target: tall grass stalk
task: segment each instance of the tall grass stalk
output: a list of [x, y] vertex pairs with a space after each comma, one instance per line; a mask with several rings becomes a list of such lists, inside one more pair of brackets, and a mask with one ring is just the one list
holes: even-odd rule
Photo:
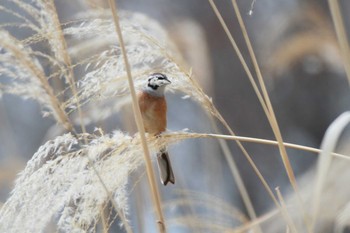
[[[290, 182], [297, 196], [299, 204], [299, 208], [300, 208], [306, 225], [310, 233], [309, 221], [308, 222], [302, 199], [300, 195], [291, 163], [290, 163], [286, 149], [283, 143], [283, 139], [277, 121], [272, 104], [271, 103], [262, 75], [261, 71], [259, 66], [247, 31], [236, 0], [232, 0], [233, 7], [237, 17], [245, 41], [256, 73], [263, 95], [264, 99], [268, 109], [267, 113], [264, 107], [264, 110], [267, 117], [274, 134], [278, 142], [279, 151], [287, 174]], [[239, 52], [238, 48], [235, 53]], [[243, 60], [244, 64], [246, 62]]]
[[109, 4], [112, 12], [116, 31], [118, 36], [118, 39], [120, 43], [121, 49], [128, 80], [129, 85], [129, 89], [132, 97], [132, 101], [133, 111], [138, 130], [140, 134], [144, 155], [145, 162], [146, 166], [148, 180], [151, 190], [152, 197], [153, 203], [155, 207], [158, 220], [157, 219], [157, 224], [159, 232], [162, 233], [166, 232], [166, 227], [161, 206], [161, 201], [159, 191], [157, 185], [150, 155], [146, 140], [144, 127], [140, 110], [133, 81], [130, 67], [125, 47], [122, 33], [120, 28], [116, 2], [113, 0], [109, 0]]
[[[240, 142], [236, 142], [241, 150], [246, 157], [248, 161], [252, 167], [254, 171], [258, 176], [276, 206], [276, 207], [280, 208], [280, 206], [276, 198], [268, 184], [263, 176], [243, 146]], [[215, 4], [213, 0], [209, 0], [209, 2], [219, 20], [223, 27], [226, 33], [235, 49], [237, 48], [239, 50], [237, 45], [228, 29], [228, 28], [223, 19]], [[224, 119], [223, 117], [219, 117], [219, 119], [224, 125], [233, 137], [235, 134], [233, 131]], [[243, 66], [247, 68], [245, 68], [250, 75], [251, 79], [253, 79], [248, 67], [245, 62], [242, 62]], [[243, 57], [241, 53], [238, 53], [241, 61], [244, 61]], [[267, 107], [263, 104], [261, 105], [266, 108]], [[263, 102], [262, 97], [260, 97], [261, 101]], [[255, 85], [256, 89], [258, 90], [257, 86]]]
[[282, 214], [284, 219], [286, 219], [288, 224], [287, 227], [287, 231], [289, 231], [293, 233], [297, 233], [298, 232], [294, 222], [292, 218], [291, 217], [288, 212], [287, 207], [284, 200], [279, 188], [280, 187], [276, 187], [275, 189], [279, 200], [281, 204], [281, 210], [282, 210], [281, 214]]
[[[219, 138], [218, 141], [226, 160], [227, 161], [230, 168], [230, 170], [238, 188], [242, 198], [244, 204], [247, 210], [248, 214], [252, 221], [256, 219], [256, 214], [252, 203], [247, 190], [245, 186], [236, 164], [233, 158], [233, 156], [225, 140]], [[211, 123], [215, 133], [218, 134], [219, 130], [213, 117], [209, 116]], [[255, 230], [258, 232], [262, 232], [258, 225]]]
[[[88, 142], [86, 137], [87, 133], [86, 128], [83, 120], [83, 116], [80, 104], [78, 97], [78, 93], [76, 88], [76, 84], [73, 71], [71, 59], [67, 49], [67, 45], [58, 16], [56, 8], [54, 2], [49, 0], [44, 3], [47, 4], [46, 10], [48, 10], [52, 18], [53, 23], [55, 27], [58, 38], [57, 42], [61, 43], [60, 48], [62, 48], [56, 51], [61, 54], [57, 56], [62, 57], [62, 58], [66, 67], [66, 74], [68, 82], [74, 98], [75, 98], [78, 114], [80, 121], [80, 125], [83, 135], [83, 139], [86, 145]], [[124, 213], [119, 209], [106, 185], [101, 176], [97, 170], [92, 159], [88, 156], [89, 162], [104, 189], [107, 194], [109, 200], [123, 223], [125, 229], [127, 233], [132, 233], [131, 227], [125, 217]], [[104, 230], [108, 232], [108, 228], [106, 228], [105, 221], [105, 217], [103, 213], [101, 219]]]
[[[172, 133], [162, 135], [166, 138], [168, 137], [173, 139], [174, 140], [181, 140], [193, 138], [215, 138], [220, 139], [237, 141], [254, 143], [259, 144], [264, 144], [268, 145], [277, 146], [278, 148], [278, 143], [277, 141], [258, 138], [252, 137], [236, 136], [220, 134], [208, 134], [194, 133], [172, 132]], [[322, 152], [322, 150], [316, 148], [290, 143], [284, 142], [284, 146], [288, 148], [304, 151], [313, 153], [318, 154]], [[332, 156], [342, 159], [350, 161], [350, 155], [346, 155], [332, 152]]]

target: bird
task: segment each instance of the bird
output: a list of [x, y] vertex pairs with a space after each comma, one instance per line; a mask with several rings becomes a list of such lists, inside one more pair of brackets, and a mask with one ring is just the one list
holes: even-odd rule
[[[165, 87], [171, 83], [167, 76], [161, 73], [154, 73], [149, 75], [146, 83], [138, 94], [138, 100], [141, 113], [144, 125], [145, 131], [146, 132], [157, 137], [158, 137], [166, 130], [167, 124], [167, 105], [166, 100], [164, 95]], [[157, 153], [157, 160], [161, 183], [166, 186], [169, 182], [175, 185], [175, 179], [173, 171], [169, 157], [166, 147], [162, 147]]]

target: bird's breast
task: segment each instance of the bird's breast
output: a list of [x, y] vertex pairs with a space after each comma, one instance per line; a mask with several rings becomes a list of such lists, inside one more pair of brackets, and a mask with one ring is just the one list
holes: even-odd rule
[[159, 134], [164, 131], [166, 130], [166, 125], [167, 123], [166, 118], [166, 114], [167, 110], [166, 101], [164, 95], [163, 97], [153, 96], [146, 93], [140, 93], [139, 96], [139, 103], [142, 116], [146, 132], [153, 134]]

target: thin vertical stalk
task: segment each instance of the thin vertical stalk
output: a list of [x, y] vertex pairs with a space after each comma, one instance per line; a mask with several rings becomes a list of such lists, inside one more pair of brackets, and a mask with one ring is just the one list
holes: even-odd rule
[[165, 233], [166, 229], [163, 215], [161, 206], [161, 202], [159, 192], [155, 178], [154, 172], [150, 155], [145, 135], [145, 131], [140, 110], [132, 77], [130, 65], [128, 60], [124, 42], [119, 22], [119, 18], [117, 10], [117, 3], [113, 0], [109, 0], [109, 3], [113, 16], [114, 23], [121, 49], [123, 58], [128, 80], [130, 92], [131, 92], [133, 107], [134, 115], [138, 130], [140, 134], [142, 145], [143, 148], [148, 180], [150, 185], [153, 203], [155, 207], [158, 220], [157, 223], [159, 233]]
[[100, 211], [102, 225], [102, 229], [103, 233], [108, 233], [108, 222], [106, 214], [104, 208], [101, 208]]
[[[226, 141], [223, 139], [218, 138], [219, 144], [224, 154], [225, 158], [228, 163], [229, 167], [238, 189], [249, 216], [252, 221], [256, 220], [257, 218], [255, 211], [247, 190], [245, 186], [242, 178], [240, 174], [237, 166], [234, 160], [231, 152], [228, 146]], [[213, 117], [209, 116], [211, 123], [215, 133], [218, 134], [219, 130]], [[259, 225], [258, 225], [253, 229], [258, 232], [262, 232], [262, 231]]]
[[331, 14], [335, 28], [338, 41], [341, 49], [341, 53], [343, 58], [344, 66], [347, 76], [349, 84], [350, 86], [350, 48], [345, 28], [340, 9], [338, 0], [328, 0], [329, 5], [331, 13]]
[[296, 233], [298, 232], [296, 228], [295, 223], [294, 224], [293, 220], [288, 212], [284, 199], [280, 191], [279, 187], [275, 188], [278, 198], [281, 204], [281, 213], [284, 218], [287, 222], [288, 223], [287, 228], [288, 232]]
[[[78, 113], [80, 120], [80, 125], [84, 136], [83, 137], [85, 144], [87, 144], [86, 133], [86, 129], [83, 121], [83, 117], [79, 101], [73, 73], [71, 59], [68, 53], [66, 40], [65, 40], [64, 36], [58, 16], [56, 8], [53, 0], [49, 0], [47, 5], [52, 15], [52, 19], [56, 25], [57, 31], [59, 35], [59, 40], [63, 49], [62, 49], [61, 53], [64, 62], [68, 70], [66, 75], [69, 86], [71, 90], [76, 101]], [[132, 233], [131, 228], [126, 219], [123, 212], [118, 208], [111, 194], [99, 173], [94, 165], [94, 163], [88, 155], [88, 160], [99, 180], [105, 191], [115, 210], [118, 214], [124, 226], [127, 233]]]
[[298, 190], [298, 186], [297, 185], [296, 180], [293, 169], [290, 162], [286, 149], [283, 143], [283, 140], [272, 105], [262, 75], [261, 71], [259, 66], [249, 37], [242, 17], [236, 0], [232, 0], [233, 7], [237, 17], [240, 26], [253, 64], [263, 95], [266, 104], [269, 111], [264, 113], [266, 114], [278, 144], [279, 149], [284, 166], [290, 182], [297, 196], [299, 206], [302, 211], [305, 223], [310, 231], [309, 224], [307, 220], [306, 213], [305, 209], [303, 208], [302, 199]]
[[[244, 147], [240, 141], [236, 141], [236, 142], [238, 146], [241, 150], [252, 167], [254, 171], [255, 172], [270, 196], [277, 208], [279, 209], [281, 208], [279, 203], [272, 191], [267, 182], [254, 162], [249, 155], [247, 151]], [[221, 115], [219, 115], [219, 120], [225, 127], [233, 137], [236, 137], [236, 134], [234, 132]]]
[[[213, 0], [208, 0], [215, 13], [224, 29], [227, 35], [243, 66], [243, 67], [247, 74], [249, 78], [261, 104], [268, 118], [270, 117], [270, 116], [269, 112], [257, 86], [249, 69], [237, 45], [221, 15], [216, 6]], [[240, 142], [236, 142], [246, 157], [256, 173], [259, 177], [277, 207], [279, 207], [279, 204], [271, 189], [251, 158], [243, 146]], [[227, 129], [230, 133], [231, 135], [235, 136], [235, 133], [233, 131], [221, 115], [217, 117], [223, 124]]]
[[242, 65], [254, 90], [263, 109], [268, 118], [270, 117], [266, 104], [254, 79], [252, 73], [251, 73], [247, 64], [245, 61], [243, 56], [238, 47], [238, 46], [229, 30], [224, 20], [215, 4], [213, 0], [208, 0], [213, 10], [216, 15], [226, 34]]

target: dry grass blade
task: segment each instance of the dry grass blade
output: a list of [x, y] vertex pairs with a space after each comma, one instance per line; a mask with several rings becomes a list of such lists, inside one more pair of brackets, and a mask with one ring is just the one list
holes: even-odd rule
[[329, 5], [336, 32], [339, 43], [340, 46], [344, 64], [344, 66], [347, 76], [349, 84], [350, 86], [350, 49], [348, 41], [347, 35], [341, 13], [338, 0], [328, 0]]
[[338, 117], [329, 127], [326, 132], [323, 140], [321, 144], [321, 150], [318, 161], [314, 192], [313, 196], [312, 211], [312, 229], [314, 229], [317, 219], [318, 214], [320, 207], [320, 203], [322, 190], [326, 179], [329, 168], [331, 164], [332, 157], [332, 153], [335, 149], [340, 136], [345, 127], [350, 123], [350, 112], [345, 112]]
[[[204, 137], [209, 137], [220, 138], [228, 140], [236, 140], [244, 142], [250, 142], [262, 144], [266, 144], [271, 145], [278, 146], [278, 142], [276, 141], [264, 139], [247, 137], [237, 136], [224, 135], [208, 134], [203, 134]], [[306, 151], [315, 153], [319, 153], [323, 150], [306, 146], [298, 145], [299, 144], [288, 143], [284, 142], [284, 146], [289, 148]], [[337, 153], [332, 153], [332, 155], [338, 158], [344, 159], [346, 160], [350, 160], [350, 156]]]
[[[229, 140], [237, 141], [254, 143], [278, 146], [278, 142], [273, 140], [269, 140], [265, 139], [248, 137], [240, 136], [225, 135], [219, 134], [209, 134], [191, 133], [177, 132], [173, 132], [169, 134], [166, 134], [162, 135], [170, 141], [167, 142], [173, 142], [178, 140], [182, 140], [192, 138], [215, 138]], [[299, 150], [315, 153], [319, 153], [323, 150], [306, 146], [298, 145], [299, 144], [288, 143], [284, 142], [284, 146], [294, 149]], [[330, 153], [335, 157], [350, 161], [350, 155], [346, 155], [337, 153]]]
[[[256, 174], [262, 183], [264, 187], [273, 201], [277, 208], [280, 208], [280, 206], [277, 200], [268, 184], [266, 180], [263, 176], [258, 168], [245, 148], [240, 141], [236, 141], [237, 144], [240, 149], [246, 158]], [[218, 113], [218, 118], [226, 128], [233, 137], [237, 136], [236, 135], [231, 128], [227, 123], [223, 117], [219, 114]]]
[[223, 18], [215, 4], [213, 0], [209, 0], [209, 2], [212, 8], [220, 22], [223, 28], [239, 59], [248, 77], [262, 107], [268, 118], [270, 117], [270, 114], [268, 114], [268, 110], [266, 106], [266, 104], [254, 79], [252, 74], [238, 46], [228, 28]]
[[[239, 191], [250, 218], [252, 220], [256, 219], [256, 214], [252, 203], [247, 190], [240, 175], [239, 171], [236, 164], [234, 160], [229, 158], [233, 158], [232, 154], [227, 144], [223, 139], [219, 139], [219, 144], [230, 167], [230, 170], [235, 181]], [[213, 117], [209, 116], [213, 128], [215, 133], [219, 133], [219, 130]], [[261, 228], [260, 230], [258, 225], [256, 229], [257, 232], [261, 232]]]
[[[268, 111], [267, 112], [261, 100], [260, 101], [271, 126], [274, 134], [278, 142], [278, 145], [283, 163], [290, 182], [298, 198], [299, 206], [303, 214], [305, 223], [308, 227], [309, 224], [307, 220], [305, 208], [304, 210], [303, 205], [302, 199], [299, 193], [293, 169], [289, 160], [287, 152], [285, 147], [283, 143], [283, 140], [271, 102], [263, 79], [261, 71], [259, 66], [249, 37], [236, 0], [232, 0], [232, 3], [240, 25], [250, 56], [262, 91], [264, 99], [264, 102], [267, 106]], [[237, 53], [241, 54], [238, 48], [236, 50]], [[245, 63], [244, 59], [241, 63]], [[261, 94], [256, 92], [258, 96]], [[254, 83], [253, 87], [255, 85], [255, 81]]]
[[138, 130], [140, 134], [142, 145], [143, 147], [145, 163], [146, 163], [147, 175], [151, 190], [152, 196], [153, 201], [155, 206], [158, 219], [157, 226], [160, 233], [166, 232], [166, 229], [163, 215], [161, 207], [161, 202], [159, 193], [155, 179], [154, 171], [152, 165], [151, 159], [145, 136], [145, 131], [142, 119], [141, 114], [136, 95], [134, 84], [132, 78], [131, 71], [125, 47], [123, 40], [123, 36], [120, 27], [119, 22], [119, 18], [117, 12], [117, 8], [116, 4], [114, 0], [109, 0], [109, 4], [112, 12], [116, 31], [117, 33], [121, 48], [126, 71], [128, 79], [129, 87], [131, 93], [133, 106], [133, 110]]
[[[209, 2], [219, 20], [223, 27], [235, 50], [236, 51], [238, 51], [237, 54], [243, 66], [245, 71], [246, 71], [255, 91], [264, 110], [267, 114], [268, 111], [261, 95], [258, 88], [244, 59], [241, 53], [230, 32], [229, 31], [227, 26], [224, 21], [213, 0], [209, 0]], [[265, 179], [243, 146], [240, 142], [237, 142], [237, 143], [239, 147], [242, 151], [245, 156], [255, 172], [258, 176], [276, 206], [276, 207], [280, 208], [278, 202], [271, 189], [268, 185]], [[231, 135], [235, 136], [234, 132], [233, 131], [226, 122], [220, 114], [218, 118], [228, 130], [229, 131]], [[266, 115], [269, 116], [269, 114]]]
[[291, 233], [296, 233], [298, 232], [294, 222], [293, 221], [293, 220], [289, 214], [285, 202], [281, 193], [279, 187], [276, 188], [277, 195], [281, 204], [281, 213], [283, 217], [286, 221], [288, 223], [287, 228], [287, 230], [293, 232]]
[[[291, 183], [293, 187], [297, 187], [296, 185], [295, 176], [292, 168], [286, 151], [283, 144], [283, 141], [272, 106], [261, 72], [251, 43], [245, 26], [237, 4], [236, 0], [231, 0], [240, 25], [244, 38], [246, 42], [251, 59], [255, 69], [262, 92], [263, 92], [264, 102], [267, 106], [269, 112], [265, 111], [265, 113], [269, 121], [276, 138], [279, 143], [279, 147], [284, 165], [289, 178]], [[247, 68], [246, 62], [243, 59], [242, 64], [243, 62]], [[241, 54], [238, 48], [236, 50], [237, 53]], [[261, 94], [256, 91], [257, 95]], [[263, 105], [264, 111], [265, 109]], [[254, 84], [255, 86], [255, 81]]]

